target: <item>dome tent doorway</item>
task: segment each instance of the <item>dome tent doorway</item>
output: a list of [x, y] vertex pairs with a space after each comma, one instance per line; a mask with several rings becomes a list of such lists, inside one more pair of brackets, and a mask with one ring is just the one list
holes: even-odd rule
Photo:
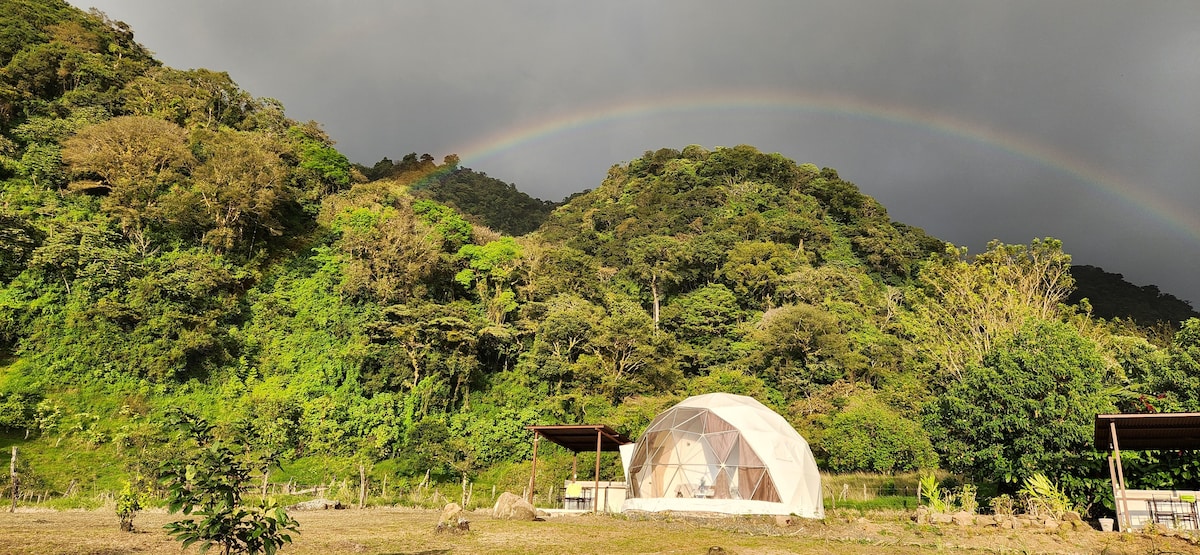
[[623, 509], [651, 511], [700, 511], [739, 514], [792, 514], [809, 518], [824, 518], [820, 474], [807, 442], [778, 414], [751, 397], [722, 393], [713, 393], [689, 398], [657, 416], [635, 444], [628, 462], [629, 491]]

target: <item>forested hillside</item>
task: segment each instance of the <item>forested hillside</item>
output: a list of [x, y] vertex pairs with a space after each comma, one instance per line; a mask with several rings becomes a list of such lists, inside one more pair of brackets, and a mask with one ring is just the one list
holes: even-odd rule
[[356, 166], [370, 180], [385, 179], [407, 184], [409, 192], [415, 197], [433, 200], [455, 209], [473, 222], [508, 235], [523, 235], [538, 229], [558, 204], [534, 198], [518, 190], [514, 185], [461, 166], [457, 155], [446, 155], [441, 165], [437, 165], [431, 155], [410, 153], [396, 163], [385, 157], [370, 168]]
[[1160, 291], [1157, 286], [1149, 285], [1140, 287], [1126, 281], [1121, 274], [1106, 272], [1101, 268], [1085, 265], [1075, 265], [1070, 270], [1077, 285], [1068, 300], [1075, 304], [1087, 298], [1095, 315], [1108, 319], [1123, 318], [1131, 320], [1142, 326], [1150, 327], [1160, 323], [1175, 327], [1187, 319], [1200, 317], [1190, 304], [1168, 293]]
[[[635, 438], [657, 412], [688, 395], [719, 391], [752, 395], [783, 414], [809, 439], [826, 470], [890, 472], [939, 466], [972, 481], [1006, 488], [1037, 471], [1054, 476], [1085, 504], [1112, 497], [1100, 456], [1091, 447], [1092, 416], [1099, 411], [1200, 410], [1200, 320], [1187, 320], [1172, 337], [1149, 333], [1128, 320], [1105, 320], [1066, 302], [1075, 285], [1062, 243], [1049, 237], [1023, 245], [994, 244], [975, 256], [890, 219], [885, 207], [831, 170], [749, 147], [661, 149], [610, 169], [595, 189], [572, 197], [532, 233], [472, 208], [487, 176], [459, 168], [450, 156], [424, 185], [399, 174], [370, 181], [336, 150], [318, 124], [292, 121], [274, 99], [252, 97], [219, 71], [164, 68], [136, 43], [126, 25], [55, 2], [0, 1], [0, 131], [0, 443], [22, 446], [27, 479], [48, 491], [65, 492], [73, 472], [111, 489], [132, 472], [152, 476], [170, 446], [160, 423], [168, 407], [185, 407], [254, 438], [249, 452], [312, 481], [356, 467], [414, 481], [426, 472], [451, 481], [487, 473], [519, 489], [527, 479], [531, 424], [606, 423]], [[1197, 487], [1194, 461], [1162, 466], [1153, 454], [1127, 459], [1131, 477], [1151, 481], [1173, 477], [1178, 488]], [[540, 470], [561, 481], [571, 464], [564, 456]]]

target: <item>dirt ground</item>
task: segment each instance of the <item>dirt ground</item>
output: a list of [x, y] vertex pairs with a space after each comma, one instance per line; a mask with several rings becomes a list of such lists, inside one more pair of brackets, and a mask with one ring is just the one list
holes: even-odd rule
[[[772, 519], [740, 517], [714, 518], [672, 516], [638, 517], [595, 515], [557, 517], [535, 522], [494, 521], [484, 512], [469, 513], [470, 531], [460, 535], [434, 533], [440, 512], [400, 508], [372, 508], [293, 513], [300, 523], [301, 534], [281, 551], [289, 555], [347, 553], [422, 555], [485, 553], [512, 554], [588, 554], [633, 553], [705, 554], [717, 546], [726, 554], [817, 554], [966, 553], [1141, 554], [1200, 553], [1200, 544], [1160, 534], [1105, 533], [1089, 530], [1063, 532], [915, 525], [902, 513], [880, 513], [863, 517], [855, 513], [834, 513], [822, 521], [799, 521], [782, 527]], [[137, 515], [134, 534], [120, 531], [112, 508], [92, 511], [24, 511], [0, 513], [0, 554], [181, 554], [179, 544], [168, 537], [161, 526], [181, 516], [149, 511]], [[194, 545], [183, 553], [199, 553]]]

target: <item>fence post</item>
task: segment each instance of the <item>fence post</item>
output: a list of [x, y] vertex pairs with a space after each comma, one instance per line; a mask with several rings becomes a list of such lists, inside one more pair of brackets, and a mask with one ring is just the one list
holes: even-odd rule
[[10, 466], [10, 473], [12, 488], [12, 497], [10, 509], [10, 512], [15, 512], [19, 490], [19, 478], [17, 472], [17, 466], [18, 448], [13, 445]]

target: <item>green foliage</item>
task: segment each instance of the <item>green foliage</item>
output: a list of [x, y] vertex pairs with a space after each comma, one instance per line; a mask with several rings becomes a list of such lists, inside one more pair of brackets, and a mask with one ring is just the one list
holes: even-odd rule
[[1183, 322], [1166, 351], [1166, 359], [1163, 363], [1153, 366], [1146, 377], [1146, 391], [1156, 397], [1154, 410], [1164, 411], [1193, 412], [1200, 410], [1200, 318], [1191, 318]]
[[404, 171], [392, 173], [402, 180], [414, 180], [412, 191], [415, 197], [434, 201], [448, 206], [468, 217], [473, 221], [507, 235], [520, 236], [535, 231], [559, 204], [534, 198], [519, 190], [513, 185], [467, 168], [457, 168], [457, 156], [451, 155], [446, 157], [446, 163], [430, 173], [419, 171], [407, 176]]
[[1016, 513], [1016, 504], [1013, 498], [1007, 494], [1002, 494], [992, 498], [988, 503], [994, 515], [1001, 516], [1010, 516]]
[[458, 256], [466, 260], [468, 267], [457, 273], [453, 279], [465, 288], [474, 286], [481, 300], [485, 304], [487, 317], [494, 324], [503, 324], [507, 315], [517, 308], [516, 295], [511, 286], [519, 259], [522, 255], [522, 249], [513, 238], [505, 237], [481, 246], [469, 244], [459, 249]]
[[965, 484], [960, 487], [960, 492], [957, 496], [958, 502], [961, 510], [970, 513], [975, 513], [978, 508], [977, 493], [977, 487], [972, 484]]
[[134, 531], [133, 522], [138, 512], [143, 509], [148, 497], [146, 493], [140, 489], [140, 485], [136, 485], [131, 482], [127, 482], [122, 490], [115, 498], [116, 508], [116, 513], [119, 519], [119, 523], [121, 530], [130, 532]]
[[0, 395], [0, 428], [14, 431], [21, 430], [31, 430], [38, 427], [37, 408], [40, 404], [41, 400], [39, 395], [31, 393], [3, 392]]
[[343, 189], [349, 186], [353, 178], [350, 162], [345, 156], [332, 147], [332, 141], [312, 122], [305, 126], [292, 126], [287, 131], [287, 138], [293, 142], [299, 159], [298, 168], [301, 172], [302, 178], [311, 183], [305, 188], [318, 191], [311, 200], [317, 200], [320, 195]]
[[291, 534], [297, 533], [299, 524], [280, 507], [265, 500], [252, 507], [242, 502], [251, 477], [251, 463], [245, 460], [241, 442], [221, 439], [214, 434], [214, 428], [204, 420], [178, 410], [170, 415], [170, 423], [178, 432], [177, 440], [180, 451], [177, 457], [166, 461], [161, 471], [162, 480], [168, 491], [167, 500], [171, 513], [181, 511], [186, 515], [194, 514], [203, 518], [176, 521], [165, 525], [169, 535], [182, 543], [183, 548], [199, 542], [202, 552], [217, 545], [225, 553], [257, 553], [272, 554], [285, 544], [292, 541]]
[[935, 474], [922, 474], [919, 480], [919, 490], [920, 494], [919, 499], [931, 511], [937, 513], [942, 513], [947, 512], [949, 505], [946, 493], [941, 489], [940, 484]]
[[1068, 496], [1053, 482], [1044, 473], [1034, 473], [1023, 480], [1020, 494], [1025, 503], [1025, 513], [1037, 516], [1048, 516], [1055, 519], [1061, 519], [1066, 512], [1072, 509], [1072, 504]]
[[855, 403], [832, 418], [823, 435], [822, 448], [826, 454], [826, 464], [829, 469], [837, 472], [856, 471], [896, 472], [934, 468], [937, 462], [937, 456], [927, 434], [918, 423], [903, 417], [877, 400], [869, 399]]
[[1024, 479], [1036, 472], [1051, 472], [1065, 475], [1091, 466], [1085, 464], [1092, 453], [1092, 420], [1094, 415], [1113, 411], [1112, 399], [1103, 382], [1103, 363], [1097, 353], [1095, 344], [1080, 335], [1076, 329], [1066, 324], [1031, 320], [1015, 336], [986, 355], [982, 365], [968, 367], [961, 381], [954, 383], [928, 407], [929, 425], [935, 442], [945, 450], [944, 460], [952, 471], [964, 473], [975, 480], [996, 483], [1008, 483]]

